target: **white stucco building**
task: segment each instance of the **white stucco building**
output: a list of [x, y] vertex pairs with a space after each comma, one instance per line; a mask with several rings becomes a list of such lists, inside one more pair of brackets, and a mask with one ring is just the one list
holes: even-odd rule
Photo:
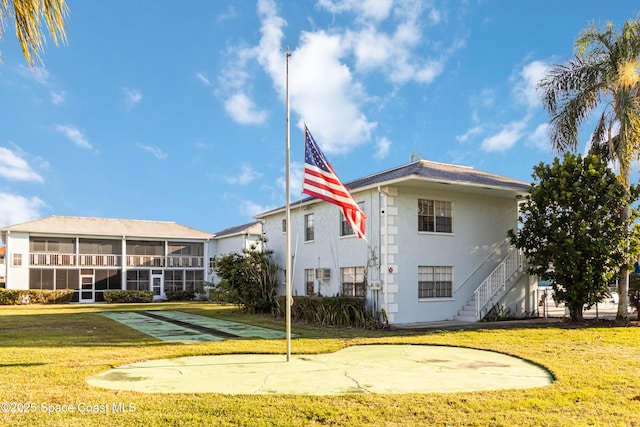
[[73, 302], [90, 303], [104, 301], [104, 289], [153, 290], [156, 299], [164, 299], [168, 290], [194, 290], [200, 282], [211, 281], [212, 275], [210, 267], [214, 256], [218, 253], [218, 244], [223, 250], [240, 252], [261, 238], [261, 226], [257, 222], [221, 231], [219, 235], [198, 230], [172, 222], [60, 216], [52, 216], [46, 218], [0, 228], [0, 236], [6, 248], [6, 288], [11, 289], [74, 289]]
[[[523, 261], [506, 240], [507, 230], [517, 228], [518, 200], [527, 194], [530, 187], [528, 183], [462, 166], [420, 160], [346, 183], [354, 198], [368, 216], [366, 230], [367, 241], [356, 238], [338, 207], [317, 199], [307, 198], [291, 204], [291, 245], [293, 273], [293, 295], [330, 295], [341, 294], [365, 297], [374, 309], [384, 309], [391, 324], [398, 324], [456, 319], [478, 321], [495, 303], [519, 316], [536, 310], [536, 281], [524, 273]], [[268, 249], [274, 250], [274, 258], [284, 271], [286, 243], [285, 207], [255, 216], [262, 222]]]

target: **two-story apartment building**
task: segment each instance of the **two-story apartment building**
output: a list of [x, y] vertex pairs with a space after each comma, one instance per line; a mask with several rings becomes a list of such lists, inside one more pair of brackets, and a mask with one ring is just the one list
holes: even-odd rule
[[6, 246], [6, 287], [13, 289], [74, 289], [73, 302], [104, 302], [103, 291], [110, 289], [153, 290], [156, 299], [163, 299], [169, 290], [194, 290], [197, 284], [210, 278], [209, 259], [215, 252], [215, 235], [172, 222], [57, 216], [46, 218], [1, 228], [0, 235]]
[[374, 309], [384, 309], [391, 324], [396, 324], [456, 319], [476, 321], [495, 304], [502, 305], [513, 313], [521, 315], [536, 311], [535, 296], [536, 281], [524, 273], [524, 261], [506, 239], [507, 230], [517, 228], [518, 201], [527, 194], [530, 187], [528, 183], [462, 166], [421, 160], [365, 177], [345, 184], [367, 216], [366, 240], [356, 238], [338, 207], [318, 199], [306, 198], [290, 205], [291, 224], [286, 224], [284, 207], [255, 216], [262, 222], [268, 248], [274, 251], [274, 260], [285, 270], [286, 227], [290, 226], [293, 263], [293, 295], [350, 295], [366, 298]]

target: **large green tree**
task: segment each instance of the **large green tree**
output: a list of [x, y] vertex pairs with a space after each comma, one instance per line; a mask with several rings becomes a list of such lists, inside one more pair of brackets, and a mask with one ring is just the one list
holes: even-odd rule
[[45, 38], [43, 28], [44, 24], [56, 46], [59, 41], [66, 41], [65, 19], [68, 13], [66, 0], [0, 0], [0, 39], [4, 34], [5, 25], [9, 22], [14, 22], [16, 35], [21, 46], [25, 59], [30, 66], [35, 65], [36, 61], [41, 59]]
[[[607, 158], [617, 160], [619, 167], [619, 179], [628, 192], [630, 188], [630, 169], [633, 160], [638, 158], [640, 151], [640, 86], [638, 73], [640, 64], [640, 20], [632, 19], [625, 22], [619, 33], [610, 22], [601, 29], [591, 23], [575, 42], [575, 55], [565, 64], [554, 65], [537, 86], [542, 90], [544, 106], [550, 115], [550, 138], [554, 147], [560, 151], [577, 150], [579, 130], [595, 111], [600, 114], [590, 140], [591, 152], [603, 155]], [[620, 298], [617, 317], [621, 319], [628, 319], [628, 278], [631, 259], [621, 261], [618, 278]], [[621, 211], [620, 223], [627, 223], [632, 209], [628, 206]]]
[[[534, 168], [534, 183], [521, 208], [520, 229], [516, 232], [510, 229], [509, 236], [512, 244], [523, 251], [530, 264], [529, 272], [553, 283], [556, 299], [566, 303], [573, 321], [583, 320], [583, 309], [587, 309], [602, 300], [607, 287], [628, 255], [625, 240], [629, 224], [620, 222], [620, 213], [635, 200], [598, 155], [581, 156], [566, 152], [562, 161], [556, 157], [551, 165], [540, 164]], [[636, 194], [633, 186], [630, 192]]]

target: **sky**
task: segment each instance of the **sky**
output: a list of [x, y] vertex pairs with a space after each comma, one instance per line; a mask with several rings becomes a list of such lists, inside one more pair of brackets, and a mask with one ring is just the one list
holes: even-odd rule
[[[548, 115], [536, 94], [536, 83], [552, 65], [565, 63], [572, 55], [575, 40], [591, 22], [602, 28], [609, 20], [619, 29], [625, 20], [639, 17], [640, 3], [627, 0], [458, 0], [257, 0], [191, 0], [183, 3], [155, 0], [94, 2], [68, 0], [67, 43], [57, 46], [48, 38], [40, 65], [28, 67], [11, 27], [6, 27], [0, 45], [0, 227], [54, 215], [172, 221], [204, 231], [215, 232], [252, 221], [254, 215], [285, 205], [286, 85], [288, 74], [291, 127], [291, 201], [300, 199], [304, 144], [302, 127], [305, 122], [343, 183], [405, 164], [416, 158], [462, 165], [530, 182], [533, 165], [551, 162], [556, 155], [547, 138]], [[586, 146], [593, 124], [587, 121], [580, 136], [582, 150]], [[291, 55], [287, 73], [286, 48]]]

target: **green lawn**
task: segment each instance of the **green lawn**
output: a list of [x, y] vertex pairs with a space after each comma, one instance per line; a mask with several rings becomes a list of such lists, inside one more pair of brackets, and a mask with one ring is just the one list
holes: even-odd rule
[[[492, 350], [528, 359], [548, 368], [558, 380], [545, 388], [445, 394], [311, 396], [191, 394], [144, 394], [97, 389], [86, 384], [87, 377], [113, 367], [142, 360], [194, 355], [248, 352], [257, 353], [285, 353], [284, 340], [230, 340], [188, 345], [163, 343], [98, 314], [108, 310], [178, 310], [284, 330], [284, 324], [274, 319], [234, 313], [233, 308], [199, 303], [163, 303], [138, 305], [1, 306], [0, 312], [0, 424], [14, 426], [138, 426], [195, 425], [292, 426], [296, 425], [377, 426], [441, 425], [514, 426], [640, 426], [640, 327], [601, 327], [575, 328], [562, 324], [558, 327], [415, 332], [399, 331], [366, 331], [293, 325], [293, 333], [300, 336], [291, 342], [294, 353], [317, 353], [333, 351], [350, 345], [377, 343], [441, 344]], [[28, 411], [24, 413], [10, 413], [6, 409]]]

